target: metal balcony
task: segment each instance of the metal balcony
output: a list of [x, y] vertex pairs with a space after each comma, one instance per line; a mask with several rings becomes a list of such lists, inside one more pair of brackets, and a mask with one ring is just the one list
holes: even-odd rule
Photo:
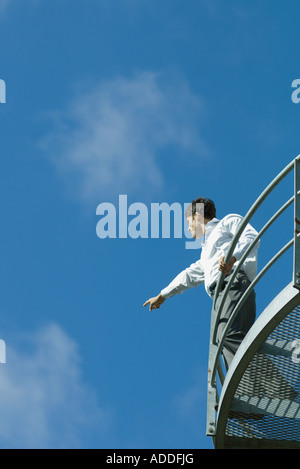
[[[218, 324], [225, 298], [216, 310], [216, 303], [224, 275], [220, 274], [212, 308], [209, 359], [207, 405], [207, 435], [212, 437], [215, 449], [235, 448], [244, 449], [300, 448], [300, 154], [270, 183], [253, 205], [243, 220], [228, 252], [225, 260], [229, 261], [240, 236], [252, 217], [271, 193], [286, 177], [290, 173], [294, 170], [294, 194], [264, 225], [237, 265], [235, 273], [239, 270], [248, 254], [277, 219], [285, 212], [288, 207], [294, 204], [294, 229], [290, 241], [281, 248], [266, 264], [259, 272], [237, 305], [229, 321], [219, 342], [215, 338]], [[226, 333], [247, 297], [268, 272], [289, 249], [293, 249], [293, 265], [289, 266], [291, 280], [260, 314], [240, 346], [228, 370], [224, 369], [222, 358], [222, 349]], [[233, 275], [225, 290], [224, 298], [235, 277]]]

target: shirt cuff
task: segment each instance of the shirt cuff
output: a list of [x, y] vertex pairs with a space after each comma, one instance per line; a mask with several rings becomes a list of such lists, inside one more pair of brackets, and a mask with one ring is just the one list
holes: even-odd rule
[[166, 299], [172, 296], [173, 296], [172, 291], [169, 290], [167, 286], [165, 289], [164, 287], [163, 291], [162, 289], [160, 293], [163, 297], [164, 298]]

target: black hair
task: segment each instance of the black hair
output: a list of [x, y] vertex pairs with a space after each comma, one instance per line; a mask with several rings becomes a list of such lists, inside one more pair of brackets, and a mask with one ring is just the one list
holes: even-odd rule
[[193, 200], [189, 206], [187, 208], [185, 214], [186, 217], [194, 216], [197, 210], [197, 204], [204, 204], [204, 218], [211, 220], [212, 219], [217, 216], [216, 215], [216, 211], [214, 202], [210, 199], [201, 197], [197, 197], [199, 198]]

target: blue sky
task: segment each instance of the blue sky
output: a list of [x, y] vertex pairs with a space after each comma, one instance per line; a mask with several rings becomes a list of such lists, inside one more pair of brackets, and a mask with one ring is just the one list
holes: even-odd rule
[[[197, 0], [0, 0], [1, 76], [7, 86], [7, 103], [0, 105], [1, 162], [0, 336], [7, 345], [7, 363], [0, 365], [0, 448], [213, 448], [210, 439], [205, 436], [207, 360], [211, 302], [201, 286], [167, 301], [160, 310], [151, 313], [141, 305], [200, 255], [198, 251], [185, 249], [185, 239], [98, 239], [96, 208], [102, 202], [117, 203], [119, 194], [127, 194], [129, 203], [187, 202], [200, 195], [214, 199], [219, 219], [229, 213], [245, 214], [259, 194], [284, 166], [300, 153], [300, 106], [291, 101], [292, 81], [300, 78], [298, 50], [300, 2], [296, 1]], [[257, 290], [258, 313], [290, 279], [292, 270], [291, 255], [287, 255]], [[259, 267], [293, 236], [293, 215], [290, 211], [260, 248]], [[292, 179], [288, 179], [252, 222], [257, 229], [293, 194]]]

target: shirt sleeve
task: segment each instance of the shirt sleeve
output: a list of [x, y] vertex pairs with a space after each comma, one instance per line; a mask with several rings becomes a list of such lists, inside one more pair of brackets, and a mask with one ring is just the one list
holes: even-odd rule
[[[249, 246], [254, 240], [258, 234], [256, 230], [249, 224], [247, 224], [242, 233], [234, 249], [233, 256], [238, 260], [236, 261], [240, 260], [242, 256], [245, 252]], [[234, 237], [238, 230], [241, 223], [243, 219], [240, 215], [229, 215], [226, 221], [226, 226], [232, 235]], [[259, 241], [255, 244], [255, 249], [259, 248]]]
[[161, 291], [161, 295], [165, 298], [169, 298], [177, 294], [181, 294], [186, 290], [199, 285], [204, 282], [204, 273], [201, 267], [201, 263], [200, 258], [198, 261], [192, 264], [175, 277], [173, 281], [165, 288]]

